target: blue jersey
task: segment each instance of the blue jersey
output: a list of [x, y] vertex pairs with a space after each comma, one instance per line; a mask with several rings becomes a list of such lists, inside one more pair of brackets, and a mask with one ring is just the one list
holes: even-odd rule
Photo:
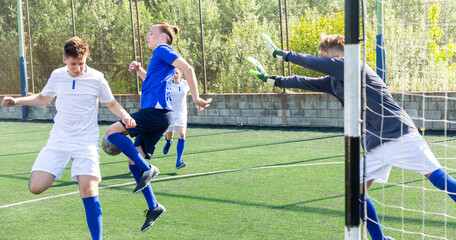
[[154, 49], [152, 58], [150, 59], [145, 79], [142, 85], [141, 109], [150, 108], [172, 110], [171, 97], [171, 84], [173, 76], [175, 72], [175, 68], [171, 63], [181, 56], [173, 50], [169, 45], [159, 45]]
[[[410, 132], [417, 132], [412, 120], [408, 115], [394, 100], [389, 90], [379, 76], [368, 66], [366, 66], [366, 99], [367, 103], [366, 118], [366, 147], [368, 151], [378, 146], [383, 142], [396, 139]], [[275, 86], [283, 88], [297, 88], [319, 92], [329, 93], [334, 96], [344, 105], [344, 58], [336, 58], [318, 57], [310, 55], [297, 53], [290, 51], [283, 56], [284, 61], [288, 61], [319, 72], [328, 75], [320, 78], [314, 78], [302, 76], [280, 77], [276, 77]]]

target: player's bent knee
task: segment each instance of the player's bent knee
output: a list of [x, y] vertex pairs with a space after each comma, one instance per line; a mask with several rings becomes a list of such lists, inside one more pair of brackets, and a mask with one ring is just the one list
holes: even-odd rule
[[128, 135], [128, 131], [126, 129], [120, 122], [116, 122], [108, 127], [105, 131], [106, 136], [109, 136], [115, 133], [121, 133], [125, 135]]
[[37, 195], [43, 192], [49, 188], [50, 187], [47, 187], [30, 182], [29, 185], [29, 191], [32, 193]]
[[90, 188], [86, 188], [84, 189], [80, 189], [80, 194], [82, 199], [83, 198], [92, 197], [98, 195], [98, 191], [99, 190]]
[[47, 172], [36, 170], [37, 171], [33, 171], [30, 177], [29, 182], [29, 191], [34, 194], [39, 194], [50, 188], [55, 178], [55, 176]]
[[110, 136], [111, 134], [115, 133], [115, 130], [114, 132], [112, 126], [109, 126], [105, 131], [106, 136]]

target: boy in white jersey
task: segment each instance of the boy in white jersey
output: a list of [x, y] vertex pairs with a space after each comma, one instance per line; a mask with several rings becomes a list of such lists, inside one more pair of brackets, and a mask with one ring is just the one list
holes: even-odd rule
[[178, 142], [176, 147], [177, 151], [176, 169], [186, 167], [186, 163], [182, 159], [183, 154], [185, 147], [185, 138], [187, 122], [187, 103], [186, 96], [190, 89], [188, 84], [186, 80], [181, 79], [181, 71], [177, 69], [173, 77], [173, 82], [171, 85], [171, 89], [172, 109], [173, 107], [172, 116], [172, 121], [166, 132], [165, 138], [166, 142], [162, 152], [166, 155], [167, 154], [172, 143], [172, 140], [175, 130], [178, 134]]
[[29, 96], [16, 98], [8, 97], [3, 97], [2, 108], [17, 105], [37, 106], [48, 105], [56, 97], [56, 107], [57, 113], [54, 118], [54, 123], [47, 144], [39, 153], [32, 168], [29, 183], [29, 191], [35, 194], [40, 194], [49, 188], [55, 180], [59, 180], [70, 159], [72, 159], [71, 176], [79, 185], [79, 190], [85, 209], [88, 226], [93, 239], [102, 239], [102, 216], [98, 193], [98, 184], [101, 180], [99, 161], [99, 148], [98, 144], [99, 130], [97, 119], [98, 113], [98, 102], [104, 102], [111, 112], [120, 117], [127, 127], [134, 128], [137, 124], [115, 99], [107, 82], [102, 73], [87, 66], [86, 61], [89, 54], [89, 45], [83, 40], [77, 37], [73, 37], [65, 42], [64, 47], [63, 62], [67, 65], [53, 71], [46, 85], [41, 93]]

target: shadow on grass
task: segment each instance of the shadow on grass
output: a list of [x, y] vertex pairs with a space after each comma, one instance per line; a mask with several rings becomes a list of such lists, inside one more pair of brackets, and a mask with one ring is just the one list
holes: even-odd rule
[[[18, 156], [20, 156], [32, 154], [38, 154], [39, 152], [40, 151], [36, 151], [32, 152], [28, 152], [18, 153], [4, 154], [0, 154], [0, 157]], [[4, 159], [7, 160], [12, 160], [10, 159]]]
[[[264, 144], [254, 144], [237, 147], [222, 148], [218, 149], [186, 153], [185, 155], [196, 155], [210, 153], [227, 151], [245, 149], [253, 148], [270, 146], [286, 144], [304, 142], [335, 138], [344, 136], [339, 134], [334, 136], [320, 137], [307, 139], [284, 141], [276, 142]], [[30, 172], [24, 172], [26, 173], [2, 174], [1, 173], [0, 177], [8, 178], [25, 179], [22, 177], [16, 177], [21, 175], [25, 175], [29, 176]], [[101, 167], [106, 165], [119, 164], [125, 164], [127, 168], [126, 156], [120, 155], [123, 159], [119, 161], [103, 163], [100, 164]], [[39, 151], [35, 152], [30, 152], [10, 154], [6, 154], [0, 155], [0, 157], [14, 156], [18, 156], [32, 154], [38, 154]], [[176, 156], [168, 154], [170, 155], [153, 156], [152, 160]], [[293, 162], [296, 163], [300, 163], [325, 159], [332, 158], [334, 157], [327, 157], [325, 158], [321, 158], [310, 160]], [[103, 179], [114, 179], [120, 175], [111, 176], [103, 177]], [[281, 165], [287, 165], [292, 163], [281, 163], [279, 164], [274, 164], [266, 165], [264, 166]], [[166, 174], [161, 174], [161, 176], [165, 175], [172, 176], [176, 175], [176, 173], [164, 173]], [[58, 184], [57, 186], [66, 186], [71, 184], [62, 183], [62, 185]], [[72, 167], [66, 167], [66, 171]]]
[[[246, 145], [237, 147], [222, 148], [220, 149], [206, 150], [194, 152], [187, 152], [186, 151], [185, 156], [202, 154], [219, 152], [235, 150], [246, 149], [253, 148], [270, 146], [286, 144], [297, 143], [304, 142], [321, 140], [328, 139], [343, 137], [345, 135], [335, 135], [333, 136], [321, 137], [306, 139], [294, 140], [275, 142], [271, 143]], [[167, 154], [169, 155], [155, 156], [151, 160], [157, 159], [164, 158], [172, 156], [177, 156], [174, 154]]]

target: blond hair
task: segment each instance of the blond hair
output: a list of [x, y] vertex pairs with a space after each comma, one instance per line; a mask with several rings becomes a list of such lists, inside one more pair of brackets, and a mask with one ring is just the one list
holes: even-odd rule
[[320, 53], [322, 52], [337, 51], [343, 53], [344, 53], [345, 39], [345, 37], [341, 35], [326, 35], [322, 34], [321, 36], [321, 40], [317, 48], [317, 49]]

